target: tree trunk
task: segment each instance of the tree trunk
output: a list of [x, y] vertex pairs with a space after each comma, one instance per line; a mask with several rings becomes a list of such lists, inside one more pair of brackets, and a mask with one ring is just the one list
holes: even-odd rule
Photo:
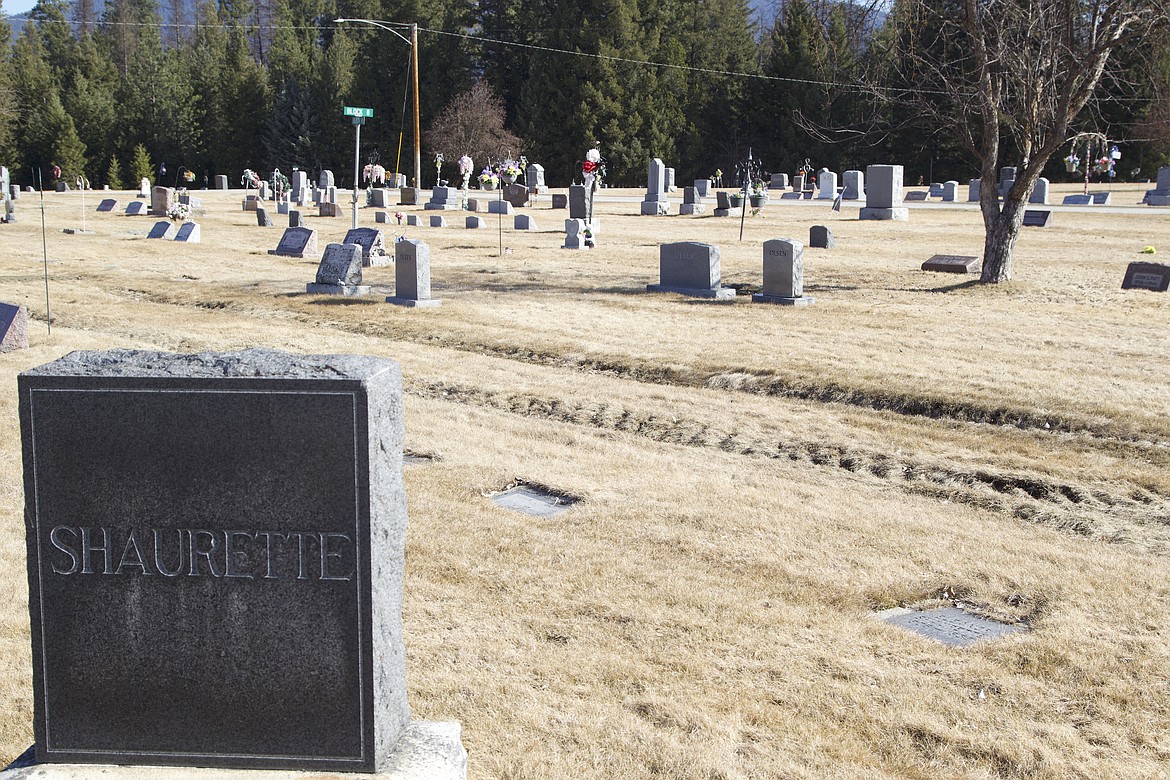
[[980, 283], [999, 283], [1012, 279], [1012, 264], [1014, 247], [1021, 228], [1023, 213], [1031, 186], [1027, 186], [1013, 186], [1006, 195], [1002, 207], [990, 220], [985, 219], [985, 244]]

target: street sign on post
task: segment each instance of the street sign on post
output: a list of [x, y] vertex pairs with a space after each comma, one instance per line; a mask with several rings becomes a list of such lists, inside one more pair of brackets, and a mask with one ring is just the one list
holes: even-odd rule
[[347, 116], [363, 118], [372, 118], [374, 114], [373, 109], [371, 108], [344, 106], [343, 109], [343, 115]]
[[359, 176], [360, 158], [360, 132], [361, 126], [367, 118], [372, 118], [374, 113], [372, 108], [343, 106], [343, 116], [352, 117], [355, 128], [355, 150], [354, 179], [352, 203], [352, 228], [356, 229], [358, 225]]

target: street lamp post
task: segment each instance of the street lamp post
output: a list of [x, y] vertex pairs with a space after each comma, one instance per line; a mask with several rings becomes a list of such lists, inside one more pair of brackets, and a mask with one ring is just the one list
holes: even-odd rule
[[[421, 168], [420, 107], [418, 79], [418, 52], [417, 39], [418, 27], [417, 23], [398, 23], [367, 19], [337, 18], [334, 23], [358, 23], [370, 25], [391, 32], [411, 46], [411, 66], [413, 101], [414, 151], [414, 187], [422, 188]], [[401, 33], [396, 28], [410, 27], [409, 39]]]

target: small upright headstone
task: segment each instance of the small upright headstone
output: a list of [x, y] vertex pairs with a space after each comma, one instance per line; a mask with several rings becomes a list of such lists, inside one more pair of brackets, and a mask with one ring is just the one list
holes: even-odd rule
[[565, 230], [566, 234], [565, 241], [563, 248], [580, 250], [590, 248], [590, 245], [585, 234], [586, 228], [584, 219], [567, 219], [565, 222]]
[[803, 296], [803, 246], [797, 241], [789, 239], [773, 239], [764, 242], [763, 251], [763, 277], [762, 292], [752, 296], [753, 302], [759, 302], [797, 306], [807, 305], [816, 302], [813, 298]]
[[820, 172], [818, 179], [818, 199], [827, 200], [836, 200], [838, 184], [837, 173], [828, 170]]
[[583, 185], [571, 185], [568, 190], [568, 197], [569, 219], [588, 219], [588, 213], [587, 188]]
[[998, 195], [1001, 197], [1005, 196], [1008, 191], [1014, 184], [1018, 171], [1017, 167], [1011, 166], [1006, 166], [1000, 169], [1000, 176], [998, 186]]
[[201, 229], [198, 223], [191, 221], [187, 221], [180, 224], [175, 236], [174, 240], [178, 242], [191, 243], [201, 243]]
[[672, 166], [665, 168], [665, 183], [664, 188], [666, 192], [674, 192], [676, 188], [675, 185], [675, 170]]
[[295, 209], [290, 209], [288, 213], [288, 227], [302, 227], [304, 223], [303, 222], [302, 211]]
[[348, 296], [369, 294], [371, 287], [362, 284], [362, 249], [356, 244], [345, 244], [329, 243], [325, 249], [317, 271], [315, 283], [306, 284], [306, 292], [313, 294], [327, 294]]
[[380, 224], [389, 224], [389, 217], [388, 212], [384, 211], [375, 211], [375, 223]]
[[529, 191], [534, 194], [541, 194], [545, 189], [544, 169], [542, 165], [534, 163], [530, 163], [525, 170], [525, 177], [526, 185]]
[[23, 305], [11, 304], [0, 302], [0, 353], [29, 348], [27, 310]]
[[504, 186], [502, 190], [503, 199], [514, 207], [519, 208], [528, 203], [529, 197], [529, 191], [527, 186], [517, 183], [513, 183]]
[[389, 190], [385, 188], [374, 188], [370, 190], [370, 205], [375, 208], [389, 208], [390, 202]]
[[569, 197], [565, 194], [555, 193], [551, 195], [550, 202], [550, 208], [555, 209], [567, 209], [569, 206]]
[[406, 214], [406, 225], [411, 226], [417, 227], [422, 225], [419, 215], [415, 214]]
[[429, 219], [429, 226], [433, 228], [445, 228], [448, 226], [444, 216], [440, 215], [431, 215]]
[[948, 180], [942, 184], [942, 190], [941, 197], [944, 202], [954, 202], [957, 200], [959, 183], [955, 180]]
[[821, 225], [815, 225], [810, 228], [810, 237], [809, 246], [812, 248], [835, 248], [835, 239], [829, 227]]
[[1029, 203], [1047, 205], [1049, 198], [1049, 187], [1050, 183], [1048, 179], [1044, 177], [1039, 177], [1036, 182], [1029, 198]]
[[422, 240], [404, 239], [395, 244], [395, 295], [385, 299], [387, 303], [409, 307], [434, 307], [441, 305], [441, 300], [431, 298], [429, 253], [429, 247]]
[[67, 182], [58, 180], [55, 184], [55, 191], [59, 193], [69, 192], [71, 188], [69, 186]]
[[260, 200], [267, 200], [271, 197], [270, 187], [267, 181], [261, 181], [258, 186], [257, 193]]
[[981, 195], [981, 186], [982, 180], [977, 178], [969, 179], [968, 199], [967, 197], [968, 202], [976, 202], [980, 201]]
[[255, 211], [258, 207], [260, 203], [258, 195], [251, 194], [247, 194], [242, 202], [242, 207], [243, 211]]
[[495, 214], [510, 215], [514, 214], [513, 205], [509, 202], [505, 200], [492, 200], [488, 202], [488, 214]]
[[10, 197], [12, 200], [16, 200], [20, 198], [21, 189], [18, 184], [10, 184]]
[[1170, 265], [1141, 262], [1133, 262], [1128, 265], [1122, 284], [1122, 289], [1143, 289], [1158, 292], [1166, 292], [1170, 287]]
[[806, 175], [802, 173], [803, 174], [796, 174], [793, 178], [792, 188], [795, 192], [799, 193], [803, 192], [806, 186]]
[[863, 220], [893, 220], [904, 221], [909, 219], [909, 210], [902, 206], [903, 198], [903, 167], [899, 165], [869, 165], [865, 174], [867, 205], [860, 210], [859, 218]]
[[537, 230], [537, 226], [530, 216], [526, 214], [516, 214], [514, 220], [514, 230], [534, 231]]
[[213, 189], [222, 190], [228, 190], [228, 179], [226, 175], [215, 175], [213, 181]]
[[256, 210], [257, 225], [261, 227], [273, 227], [273, 223], [265, 208], [262, 206], [258, 206]]
[[716, 208], [713, 216], [720, 217], [730, 216], [730, 198], [729, 193], [723, 190], [716, 191]]
[[712, 298], [718, 300], [730, 300], [736, 297], [735, 289], [722, 287], [719, 247], [699, 242], [680, 242], [660, 245], [660, 283], [647, 286], [647, 290], [653, 292], [673, 292], [693, 297]]
[[424, 205], [424, 210], [456, 210], [461, 207], [459, 191], [457, 188], [444, 186], [437, 186], [433, 188], [431, 200]]
[[338, 217], [342, 216], [342, 207], [339, 203], [323, 201], [318, 206], [320, 217]]
[[148, 234], [147, 238], [152, 239], [159, 239], [172, 240], [175, 236], [177, 229], [173, 221], [167, 220], [163, 220], [155, 223]]
[[705, 209], [696, 187], [685, 187], [683, 191], [683, 202], [680, 206], [680, 215], [702, 215]]
[[666, 183], [666, 170], [662, 161], [655, 157], [648, 165], [648, 179], [647, 192], [640, 208], [641, 215], [666, 215], [668, 206], [665, 187]]
[[699, 198], [710, 196], [709, 195], [712, 190], [712, 183], [710, 179], [695, 179], [693, 185]]
[[334, 173], [330, 170], [324, 168], [319, 175], [318, 186], [323, 189], [327, 189], [335, 186]]
[[859, 200], [863, 199], [865, 195], [864, 176], [863, 172], [856, 170], [849, 170], [844, 172], [843, 179], [842, 200]]
[[407, 187], [403, 186], [399, 188], [399, 205], [417, 205], [419, 197], [419, 189], [415, 187]]
[[380, 230], [368, 227], [360, 227], [348, 231], [343, 241], [346, 244], [356, 244], [360, 246], [362, 251], [362, 266], [386, 266], [392, 261], [386, 250], [384, 233]]
[[288, 257], [316, 259], [320, 256], [317, 231], [306, 227], [289, 227], [285, 231], [276, 249], [270, 250], [269, 254]]
[[138, 197], [143, 198], [150, 198], [152, 190], [150, 181], [147, 177], [140, 180], [140, 188], [137, 194]]
[[483, 218], [478, 216], [470, 215], [465, 218], [465, 229], [476, 229], [485, 228], [486, 224]]
[[785, 190], [788, 188], [789, 178], [787, 173], [773, 173], [770, 177], [768, 188], [775, 190]]
[[174, 203], [175, 191], [170, 188], [159, 186], [153, 188], [151, 192], [151, 197], [150, 214], [154, 216], [165, 216]]
[[118, 207], [118, 201], [114, 199], [103, 199], [99, 204], [97, 208], [97, 212], [112, 212]]
[[329, 203], [336, 204], [338, 203], [338, 194], [337, 187], [333, 186], [325, 188], [325, 198]]
[[131, 216], [144, 215], [147, 213], [147, 204], [139, 199], [128, 203], [124, 213]]

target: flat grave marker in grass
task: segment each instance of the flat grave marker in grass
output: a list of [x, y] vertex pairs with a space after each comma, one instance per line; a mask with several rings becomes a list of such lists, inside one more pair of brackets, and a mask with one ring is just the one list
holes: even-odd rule
[[977, 272], [981, 266], [980, 258], [975, 256], [935, 255], [922, 264], [921, 269], [925, 271], [964, 274]]
[[1144, 289], [1159, 292], [1166, 292], [1170, 286], [1170, 265], [1140, 262], [1133, 262], [1128, 265], [1121, 289]]
[[993, 639], [1028, 630], [1022, 626], [1006, 624], [969, 614], [956, 607], [948, 607], [934, 610], [906, 612], [899, 610], [897, 614], [882, 618], [887, 622], [955, 647], [965, 647], [982, 640]]
[[1050, 227], [1052, 211], [1051, 210], [1029, 209], [1024, 211], [1022, 226], [1029, 227]]
[[491, 500], [498, 506], [535, 517], [554, 517], [569, 509], [577, 500], [557, 495], [535, 486], [520, 485], [491, 496]]

